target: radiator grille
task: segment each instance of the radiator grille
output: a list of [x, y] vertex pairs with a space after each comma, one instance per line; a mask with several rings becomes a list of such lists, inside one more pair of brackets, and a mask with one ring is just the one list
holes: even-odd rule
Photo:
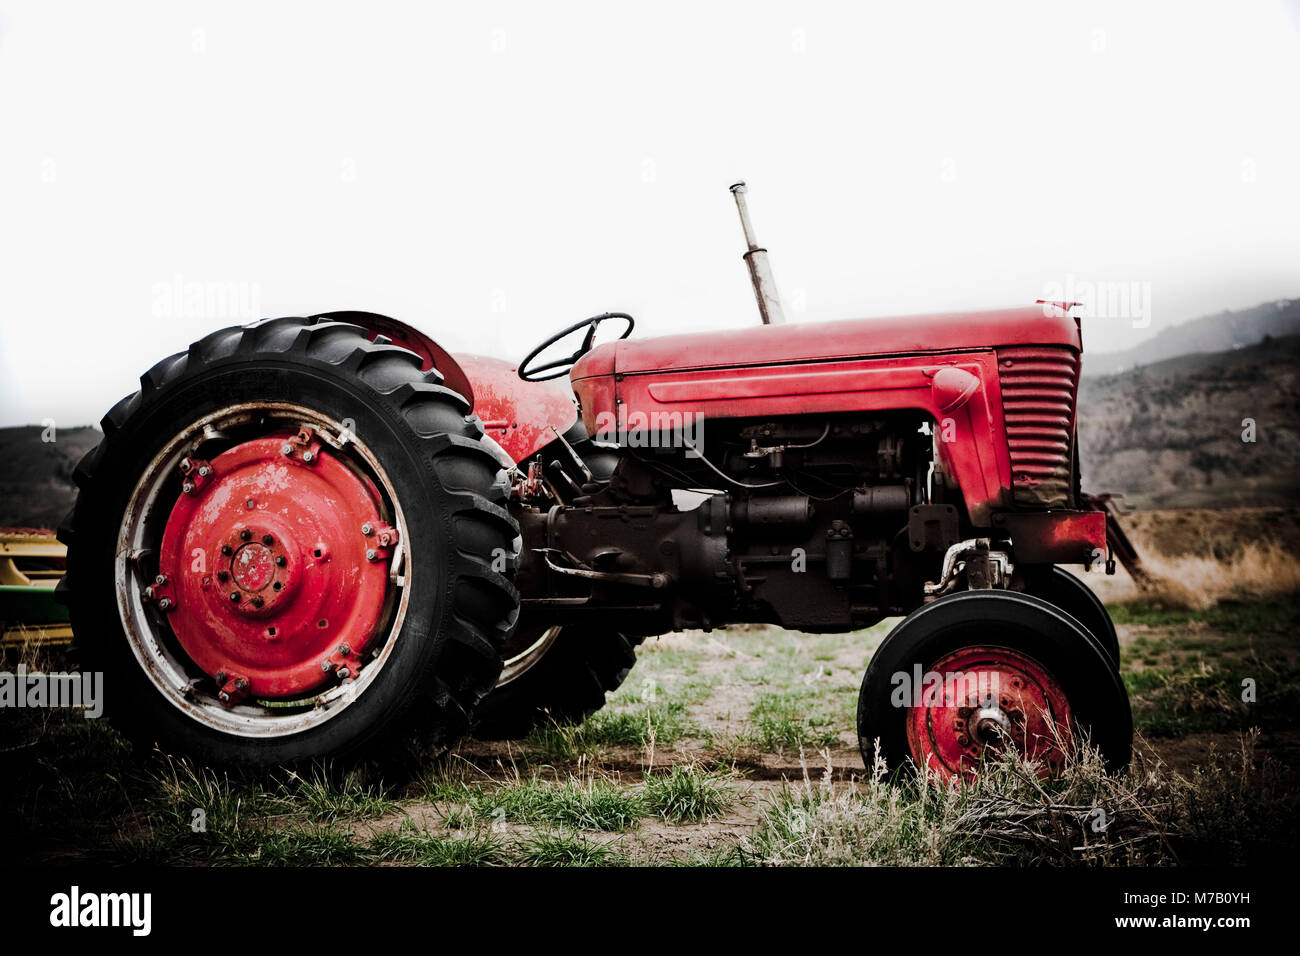
[[1000, 384], [1012, 472], [1013, 497], [1017, 505], [1036, 507], [1068, 507], [1072, 502], [1074, 416], [1079, 368], [1079, 355], [1071, 349], [1046, 347], [1022, 347], [998, 350]]

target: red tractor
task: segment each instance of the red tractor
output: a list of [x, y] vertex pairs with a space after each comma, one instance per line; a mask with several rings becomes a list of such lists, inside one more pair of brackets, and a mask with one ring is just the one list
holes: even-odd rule
[[[633, 341], [631, 316], [603, 313], [551, 335], [520, 364], [447, 352], [413, 327], [364, 311], [273, 319], [215, 332], [154, 366], [103, 419], [104, 440], [77, 467], [78, 501], [60, 534], [69, 551], [63, 584], [83, 667], [105, 673], [107, 709], [129, 737], [208, 762], [264, 766], [374, 751], [386, 742], [522, 737], [543, 720], [581, 721], [625, 679], [645, 636], [755, 621], [807, 632], [847, 632], [903, 616], [872, 658], [861, 689], [857, 727], [865, 760], [898, 767], [910, 760], [943, 776], [973, 774], [987, 748], [1014, 747], [1053, 767], [1086, 738], [1114, 768], [1128, 764], [1132, 729], [1114, 629], [1102, 604], [1060, 565], [1106, 561], [1107, 518], [1080, 494], [1075, 418], [1082, 334], [1068, 303], [964, 314], [784, 325], [765, 253], [752, 238], [741, 185], [735, 186], [763, 326]], [[611, 322], [622, 326], [617, 340], [595, 344]]]

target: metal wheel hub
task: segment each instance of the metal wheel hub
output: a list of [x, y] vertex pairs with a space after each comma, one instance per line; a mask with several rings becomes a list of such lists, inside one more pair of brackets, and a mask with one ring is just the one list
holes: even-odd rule
[[248, 698], [292, 699], [355, 676], [364, 664], [389, 597], [388, 559], [398, 533], [381, 521], [378, 496], [372, 484], [335, 457], [305, 430], [244, 441], [208, 462], [182, 461], [183, 488], [165, 524], [159, 558], [160, 575], [144, 596], [164, 611], [178, 642], [193, 661], [217, 683], [220, 701], [230, 707]]
[[985, 750], [1012, 747], [1031, 759], [1042, 761], [1046, 773], [1061, 767], [1071, 743], [1071, 716], [1068, 701], [1056, 678], [1035, 659], [1003, 647], [967, 647], [947, 655], [928, 669], [943, 678], [942, 684], [918, 706], [908, 709], [907, 732], [910, 749], [916, 763], [946, 779], [955, 776], [973, 779]]

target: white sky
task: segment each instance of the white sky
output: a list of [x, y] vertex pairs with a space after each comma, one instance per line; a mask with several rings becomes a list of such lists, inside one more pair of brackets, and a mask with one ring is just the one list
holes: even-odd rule
[[[352, 308], [386, 313], [416, 324], [451, 348], [518, 358], [550, 331], [605, 309], [634, 312], [639, 336], [758, 323], [729, 183], [746, 178], [758, 236], [768, 247], [789, 318], [799, 321], [1026, 304], [1063, 282], [1150, 283], [1151, 327], [1115, 319], [1084, 326], [1090, 350], [1126, 348], [1171, 323], [1300, 293], [1300, 22], [1294, 2], [1192, 3], [638, 3], [634, 4], [0, 3], [0, 426], [53, 418], [62, 426], [96, 420], [152, 363], [213, 329], [258, 317]], [[185, 294], [188, 284], [214, 297], [210, 306]]]

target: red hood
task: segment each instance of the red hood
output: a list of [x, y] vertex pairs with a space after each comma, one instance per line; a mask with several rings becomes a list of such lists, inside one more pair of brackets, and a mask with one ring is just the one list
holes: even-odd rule
[[861, 357], [1032, 345], [1061, 345], [1081, 349], [1081, 337], [1077, 320], [1053, 305], [1034, 306], [997, 310], [750, 327], [733, 330], [672, 335], [643, 340], [622, 340], [597, 347], [574, 366], [570, 380], [617, 373], [630, 374], [670, 369], [704, 369], [820, 361]]

